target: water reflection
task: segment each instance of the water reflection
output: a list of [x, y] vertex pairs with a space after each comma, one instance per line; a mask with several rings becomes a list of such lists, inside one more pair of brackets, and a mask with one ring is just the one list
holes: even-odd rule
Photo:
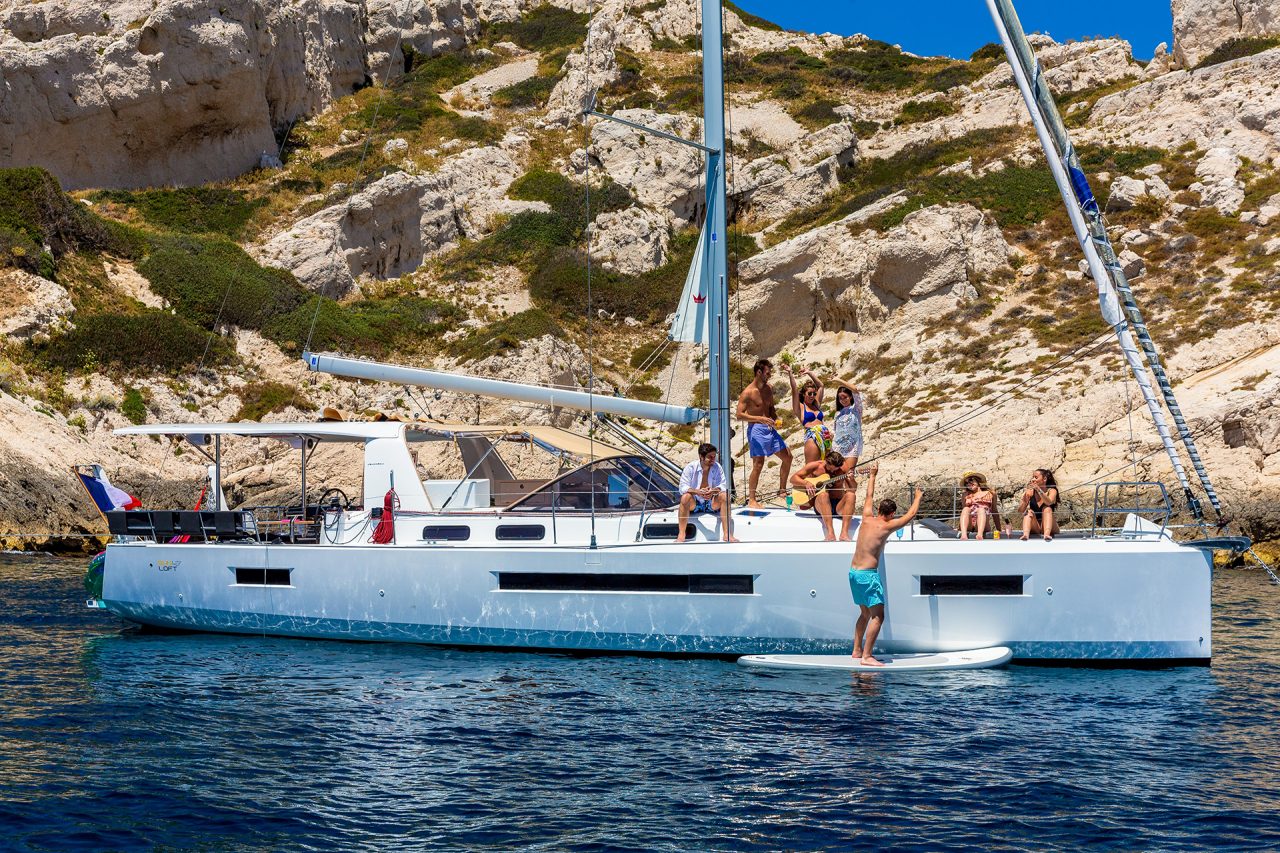
[[1113, 847], [1270, 846], [1280, 841], [1276, 790], [1280, 790], [1276, 594], [1259, 575], [1223, 572], [1217, 580], [1215, 667], [1136, 672], [1021, 667], [890, 679], [859, 674], [753, 672], [720, 662], [460, 652], [405, 646], [191, 635], [148, 635], [122, 630], [114, 617], [83, 609], [78, 563], [0, 561], [0, 824], [31, 847], [217, 846], [247, 849], [287, 846], [386, 848], [622, 845], [654, 849], [874, 846], [881, 842], [926, 847], [1046, 844]]

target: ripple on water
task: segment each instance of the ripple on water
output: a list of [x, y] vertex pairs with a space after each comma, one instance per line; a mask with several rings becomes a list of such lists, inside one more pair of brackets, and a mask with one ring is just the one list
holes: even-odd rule
[[450, 651], [419, 647], [216, 636], [139, 634], [82, 605], [78, 563], [4, 556], [0, 571], [0, 829], [25, 849], [386, 849], [533, 847], [559, 850], [848, 848], [944, 849], [1273, 847], [1280, 844], [1280, 767], [1277, 594], [1259, 573], [1221, 572], [1215, 581], [1215, 667], [1134, 672], [1025, 667], [891, 679], [843, 674], [750, 672], [724, 662]]

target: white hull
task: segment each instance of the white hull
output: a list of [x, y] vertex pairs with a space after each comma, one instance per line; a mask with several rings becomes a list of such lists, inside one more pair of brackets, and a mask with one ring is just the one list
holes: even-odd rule
[[[142, 625], [189, 630], [511, 648], [721, 655], [847, 653], [855, 614], [848, 582], [850, 543], [771, 541], [618, 544], [600, 548], [542, 543], [429, 544], [420, 542], [391, 545], [188, 544], [118, 543], [108, 547], [102, 600], [107, 609]], [[881, 569], [889, 605], [878, 648], [888, 653], [938, 652], [1006, 645], [1021, 660], [1209, 662], [1211, 654], [1210, 593], [1211, 565], [1205, 553], [1159, 537], [1041, 541], [890, 540]], [[690, 575], [750, 584], [730, 591], [584, 591], [608, 576], [640, 584]], [[288, 569], [287, 580], [274, 585], [236, 583], [235, 567]], [[562, 588], [521, 589], [523, 572], [551, 579]], [[773, 515], [781, 525], [799, 521], [789, 513]], [[922, 576], [940, 592], [922, 592]], [[739, 536], [752, 532], [739, 520]]]

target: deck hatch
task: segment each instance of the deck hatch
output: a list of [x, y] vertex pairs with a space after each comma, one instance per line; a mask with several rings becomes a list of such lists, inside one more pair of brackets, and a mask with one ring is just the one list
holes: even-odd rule
[[500, 541], [535, 541], [545, 538], [545, 526], [540, 524], [507, 524], [496, 526], [495, 538]]
[[619, 574], [576, 573], [498, 572], [499, 589], [506, 591], [634, 592], [651, 592], [752, 595], [754, 591], [754, 577], [750, 575]]
[[920, 595], [962, 596], [969, 595], [1024, 595], [1024, 575], [921, 575], [920, 580]]
[[428, 525], [423, 528], [422, 539], [436, 541], [467, 541], [470, 537], [470, 527], [466, 525]]
[[291, 586], [291, 569], [285, 568], [241, 567], [235, 567], [236, 584], [241, 585], [266, 586]]

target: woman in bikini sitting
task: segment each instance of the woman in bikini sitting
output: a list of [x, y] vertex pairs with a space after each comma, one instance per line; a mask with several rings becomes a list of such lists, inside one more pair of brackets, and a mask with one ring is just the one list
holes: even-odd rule
[[805, 429], [805, 440], [804, 449], [806, 464], [822, 460], [832, 448], [832, 434], [823, 422], [824, 413], [821, 407], [825, 388], [810, 368], [803, 371], [810, 379], [798, 390], [793, 369], [789, 367], [784, 367], [790, 381], [792, 394], [792, 411], [797, 419]]
[[1059, 493], [1053, 473], [1047, 469], [1035, 469], [1029, 483], [1023, 494], [1019, 508], [1024, 517], [1022, 540], [1028, 540], [1032, 533], [1042, 534], [1045, 541], [1051, 541], [1054, 535], [1060, 532], [1054, 512], [1059, 500]]
[[963, 474], [962, 481], [965, 492], [963, 509], [961, 514], [960, 539], [965, 540], [969, 539], [969, 530], [971, 525], [976, 527], [976, 538], [981, 540], [984, 535], [989, 517], [993, 517], [993, 508], [996, 495], [990, 488], [984, 475], [973, 470]]

